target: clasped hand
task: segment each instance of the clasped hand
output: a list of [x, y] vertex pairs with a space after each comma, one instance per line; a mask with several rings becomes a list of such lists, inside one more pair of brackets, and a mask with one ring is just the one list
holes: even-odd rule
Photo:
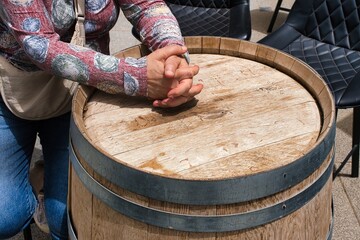
[[195, 65], [190, 66], [181, 55], [187, 52], [187, 48], [186, 47], [175, 45], [171, 45], [157, 50], [148, 55], [147, 59], [148, 97], [153, 100], [153, 106], [158, 107], [175, 107], [185, 103], [193, 99], [195, 95], [199, 94], [203, 88], [203, 84], [193, 84], [193, 78], [199, 71], [199, 67]]

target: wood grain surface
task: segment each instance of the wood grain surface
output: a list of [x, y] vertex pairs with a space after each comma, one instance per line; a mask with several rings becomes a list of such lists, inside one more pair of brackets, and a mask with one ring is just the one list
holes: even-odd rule
[[254, 61], [224, 55], [202, 54], [191, 54], [192, 62], [200, 66], [201, 71], [195, 80], [203, 82], [205, 89], [190, 104], [174, 109], [152, 109], [148, 101], [134, 99], [127, 97], [116, 97], [97, 91], [87, 104], [84, 119], [87, 133], [93, 143], [122, 163], [144, 171], [176, 178], [201, 179], [221, 179], [252, 174], [273, 169], [286, 164], [299, 158], [311, 148], [317, 140], [321, 125], [320, 113], [316, 102], [306, 89], [289, 76], [275, 69]]

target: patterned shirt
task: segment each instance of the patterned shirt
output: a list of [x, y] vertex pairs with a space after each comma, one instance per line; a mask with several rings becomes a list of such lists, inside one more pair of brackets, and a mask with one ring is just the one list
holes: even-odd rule
[[24, 71], [33, 71], [44, 70], [58, 76], [77, 81], [83, 84], [89, 85], [110, 93], [118, 93], [123, 92], [128, 95], [146, 95], [147, 87], [146, 57], [138, 59], [130, 58], [120, 59], [109, 55], [109, 31], [115, 25], [121, 9], [126, 17], [139, 31], [144, 44], [148, 46], [151, 51], [172, 44], [184, 45], [184, 43], [176, 20], [164, 2], [159, 0], [85, 0], [85, 19], [86, 47], [80, 47], [69, 43], [73, 33], [76, 20], [73, 0], [0, 0], [0, 55], [6, 58], [11, 64]]

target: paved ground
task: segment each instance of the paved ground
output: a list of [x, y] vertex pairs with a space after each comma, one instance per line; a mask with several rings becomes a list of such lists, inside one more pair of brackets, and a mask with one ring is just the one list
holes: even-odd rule
[[[360, 239], [360, 204], [360, 180], [349, 177], [350, 167], [346, 166], [340, 176], [334, 181], [333, 188], [334, 203], [335, 209], [333, 240], [355, 240]], [[253, 30], [251, 41], [257, 41], [266, 35], [266, 31], [272, 14], [272, 10], [275, 6], [276, 0], [270, 0], [264, 1], [258, 0], [253, 0], [251, 3], [252, 26]], [[352, 115], [351, 110], [340, 110], [337, 121], [336, 152], [336, 163], [337, 167], [347, 153], [351, 144], [351, 137]], [[138, 44], [137, 40], [133, 38], [130, 32], [131, 26], [121, 17], [118, 23], [112, 32], [111, 51], [113, 53], [125, 48]], [[35, 225], [32, 227], [33, 239], [36, 240], [50, 239], [48, 235], [41, 233]], [[276, 23], [274, 29], [286, 18], [286, 13], [280, 13]], [[23, 238], [21, 233], [9, 240], [19, 240]], [[38, 158], [41, 147], [37, 146], [35, 158]], [[291, 6], [291, 0], [284, 1], [283, 6]]]

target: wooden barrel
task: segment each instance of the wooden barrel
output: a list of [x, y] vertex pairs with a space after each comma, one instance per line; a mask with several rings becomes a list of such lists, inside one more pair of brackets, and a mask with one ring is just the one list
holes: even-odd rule
[[[333, 149], [335, 133], [335, 111], [332, 95], [319, 75], [305, 64], [288, 55], [276, 50], [256, 43], [226, 38], [204, 37], [188, 37], [186, 41], [192, 62], [199, 65], [201, 70], [194, 81], [203, 81], [205, 88], [194, 100], [180, 107], [168, 109], [153, 109], [150, 101], [119, 95], [110, 95], [89, 87], [81, 86], [74, 97], [71, 127], [71, 163], [69, 185], [69, 232], [71, 239], [119, 239], [123, 240], [222, 239], [305, 239], [309, 240], [330, 239], [332, 230], [332, 183]], [[148, 53], [140, 44], [115, 55], [119, 57], [139, 57]]]

